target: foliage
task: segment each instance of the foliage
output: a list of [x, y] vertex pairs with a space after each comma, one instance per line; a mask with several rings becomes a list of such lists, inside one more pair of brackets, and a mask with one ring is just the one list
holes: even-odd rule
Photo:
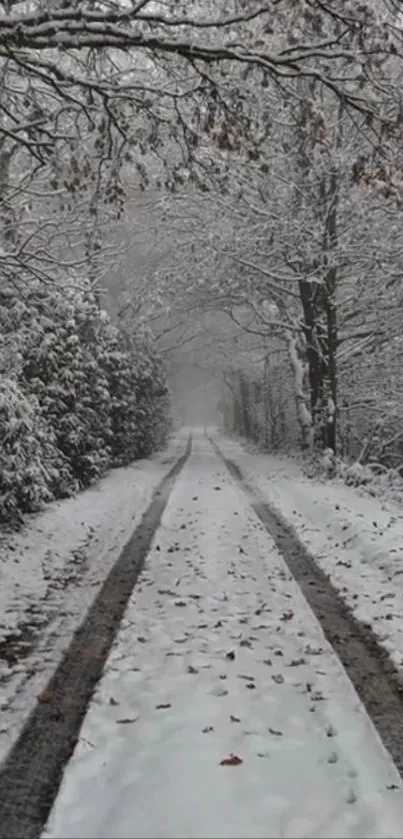
[[0, 431], [2, 441], [0, 522], [18, 522], [22, 513], [36, 511], [44, 501], [67, 495], [90, 484], [112, 466], [126, 464], [137, 458], [148, 455], [163, 442], [167, 427], [168, 406], [163, 367], [151, 347], [140, 340], [130, 346], [120, 331], [112, 327], [106, 313], [99, 309], [87, 281], [63, 290], [30, 284], [23, 295], [10, 288], [2, 293], [0, 301], [0, 324], [2, 336], [1, 419]]
[[3, 377], [0, 381], [0, 438], [2, 442], [0, 450], [0, 521], [15, 524], [21, 523], [23, 513], [34, 512], [40, 509], [44, 502], [52, 499], [52, 487], [58, 479], [57, 465], [61, 459], [49, 430], [41, 419], [39, 406], [34, 398], [29, 398], [21, 389], [15, 379]]

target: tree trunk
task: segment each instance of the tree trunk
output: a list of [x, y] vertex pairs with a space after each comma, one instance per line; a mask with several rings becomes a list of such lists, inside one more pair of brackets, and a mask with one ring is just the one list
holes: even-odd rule
[[296, 400], [297, 415], [301, 433], [301, 445], [303, 449], [312, 449], [314, 441], [314, 431], [313, 427], [312, 414], [309, 408], [309, 395], [307, 395], [305, 388], [305, 367], [304, 362], [298, 351], [298, 343], [299, 337], [297, 332], [290, 332], [288, 338], [288, 352], [294, 379], [294, 389]]

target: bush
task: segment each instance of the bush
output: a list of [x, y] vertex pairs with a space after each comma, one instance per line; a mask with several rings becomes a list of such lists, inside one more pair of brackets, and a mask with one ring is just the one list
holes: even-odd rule
[[0, 382], [0, 438], [2, 442], [0, 450], [0, 521], [12, 524], [21, 523], [22, 514], [39, 511], [44, 503], [52, 499], [52, 486], [57, 479], [57, 468], [58, 454], [53, 440], [49, 438], [48, 429], [40, 421], [40, 411], [36, 401], [27, 397], [12, 378], [2, 378]]
[[23, 359], [19, 377], [22, 385], [37, 397], [43, 417], [54, 431], [58, 448], [69, 462], [72, 473], [82, 489], [101, 476], [110, 465], [110, 398], [107, 378], [100, 364], [100, 349], [95, 338], [89, 339], [85, 332], [87, 314], [89, 321], [93, 319], [91, 305], [76, 296], [74, 312], [69, 303], [54, 294], [51, 299], [53, 320], [39, 318], [35, 332], [30, 337], [30, 342], [23, 351]]
[[0, 297], [0, 439], [4, 440], [0, 462], [0, 522], [19, 522], [23, 513], [37, 511], [46, 501], [67, 495], [92, 483], [113, 465], [124, 465], [149, 454], [164, 442], [169, 425], [168, 418], [169, 402], [163, 365], [147, 340], [128, 341], [117, 328], [112, 327], [106, 314], [98, 308], [89, 285], [84, 283], [82, 288], [76, 287], [63, 292], [58, 288], [30, 287], [22, 298], [15, 290], [3, 290]]

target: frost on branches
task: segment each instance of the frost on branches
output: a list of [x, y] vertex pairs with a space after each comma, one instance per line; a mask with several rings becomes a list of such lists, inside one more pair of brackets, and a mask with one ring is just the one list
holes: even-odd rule
[[111, 325], [105, 312], [99, 309], [88, 284], [81, 283], [67, 290], [32, 285], [21, 295], [18, 289], [3, 290], [0, 297], [0, 435], [3, 443], [0, 455], [0, 522], [15, 525], [21, 523], [23, 514], [37, 511], [45, 502], [68, 495], [89, 485], [113, 466], [122, 465], [149, 454], [163, 442], [168, 428], [168, 394], [162, 365], [144, 340], [129, 343], [121, 333]]

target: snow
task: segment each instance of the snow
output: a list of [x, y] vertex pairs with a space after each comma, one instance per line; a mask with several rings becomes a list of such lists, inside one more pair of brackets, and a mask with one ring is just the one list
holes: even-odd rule
[[[0, 645], [15, 636], [20, 647], [16, 662], [9, 663], [0, 656], [0, 758], [5, 754], [18, 733], [26, 715], [44, 686], [114, 562], [140, 520], [151, 499], [153, 490], [184, 450], [186, 443], [186, 432], [182, 431], [173, 437], [167, 450], [151, 459], [139, 461], [128, 467], [114, 470], [97, 484], [73, 498], [50, 504], [42, 514], [32, 517], [22, 531], [16, 534], [3, 534], [0, 541]], [[26, 642], [28, 655], [21, 653]], [[30, 643], [31, 631], [35, 639]]]
[[289, 522], [351, 608], [357, 618], [371, 627], [397, 667], [403, 669], [403, 512], [401, 507], [391, 501], [372, 498], [337, 480], [313, 480], [304, 475], [300, 464], [290, 458], [268, 454], [247, 452], [238, 441], [216, 436], [217, 441], [225, 455], [237, 463], [248, 482], [266, 500]]
[[[400, 837], [403, 820], [403, 798], [400, 778], [342, 667], [270, 537], [206, 439], [197, 434], [192, 455], [174, 486], [140, 581], [133, 594], [86, 717], [43, 836], [52, 839], [84, 837], [274, 837]], [[235, 754], [243, 763], [222, 766], [222, 760]]]

